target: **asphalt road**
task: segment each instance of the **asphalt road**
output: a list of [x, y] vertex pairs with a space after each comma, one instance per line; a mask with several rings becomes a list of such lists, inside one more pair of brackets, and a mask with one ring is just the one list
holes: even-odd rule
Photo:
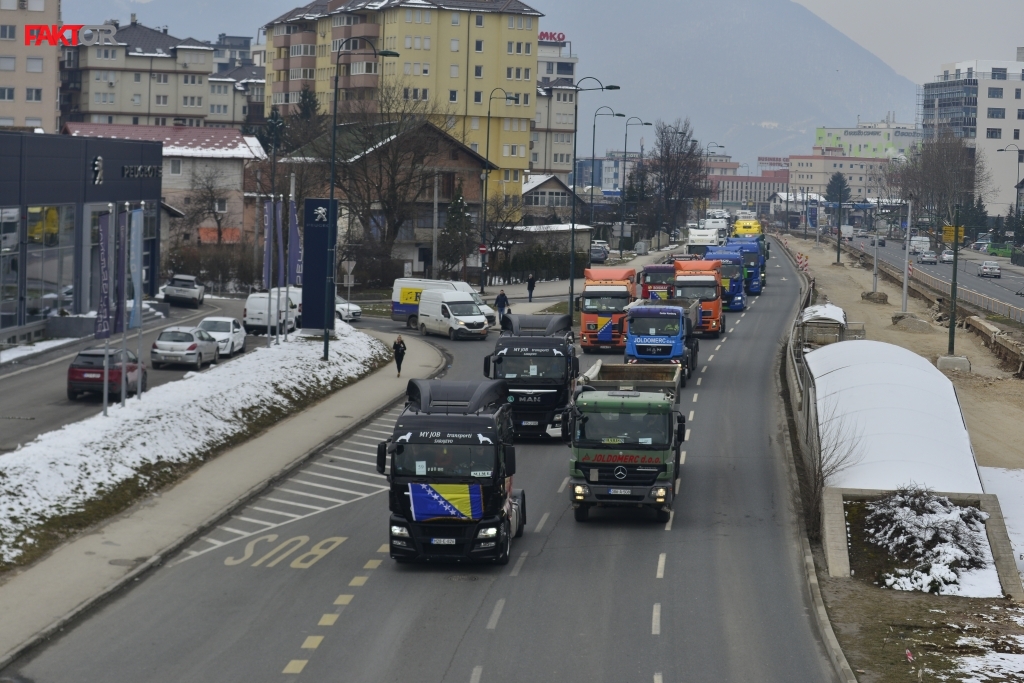
[[[5, 672], [38, 683], [146, 680], [151, 682], [348, 681], [401, 681], [474, 683], [538, 681], [779, 682], [835, 680], [813, 625], [803, 574], [786, 470], [777, 442], [775, 379], [771, 371], [780, 338], [796, 307], [797, 281], [787, 261], [772, 259], [770, 285], [746, 314], [730, 314], [731, 329], [721, 340], [702, 340], [698, 372], [682, 396], [691, 429], [675, 513], [667, 526], [641, 510], [594, 510], [588, 523], [574, 522], [566, 489], [568, 448], [554, 439], [518, 444], [516, 485], [527, 493], [527, 531], [513, 546], [513, 560], [507, 567], [466, 565], [400, 566], [387, 559], [387, 483], [373, 470], [375, 444], [390, 433], [398, 407], [324, 452], [296, 474], [239, 511], [168, 563]], [[489, 342], [453, 342], [431, 337], [454, 356], [448, 379], [479, 379]], [[401, 331], [391, 320], [364, 320], [359, 326]], [[582, 356], [584, 367], [596, 357]]]
[[[6, 364], [0, 368], [0, 452], [13, 450], [43, 433], [86, 418], [102, 411], [102, 395], [85, 394], [75, 401], [69, 401], [66, 394], [67, 369], [79, 350], [102, 344], [90, 338], [79, 343], [27, 358], [17, 363]], [[170, 318], [149, 323], [143, 328], [142, 357], [149, 367], [149, 349], [161, 330], [168, 326], [196, 324], [205, 317], [216, 316], [242, 317], [244, 299], [208, 299], [199, 309], [172, 307]], [[148, 367], [148, 387], [153, 388], [182, 378], [190, 369], [184, 366], [170, 366], [158, 370]], [[248, 349], [266, 341], [265, 336], [249, 336], [247, 342]], [[134, 352], [138, 348], [137, 332], [129, 335], [128, 348]], [[120, 337], [110, 343], [120, 345]]]

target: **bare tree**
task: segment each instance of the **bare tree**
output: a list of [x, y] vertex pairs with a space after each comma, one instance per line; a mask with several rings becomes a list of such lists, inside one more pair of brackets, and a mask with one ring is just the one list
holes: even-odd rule
[[677, 119], [671, 124], [658, 120], [655, 126], [655, 142], [650, 160], [651, 170], [656, 177], [657, 191], [661, 205], [661, 214], [671, 230], [686, 222], [688, 201], [710, 195], [705, 183], [706, 174], [704, 157], [698, 142], [694, 139], [692, 126], [688, 118], [684, 120]]
[[833, 484], [837, 475], [860, 462], [863, 457], [862, 430], [848, 416], [840, 412], [838, 402], [834, 399], [826, 398], [817, 413], [817, 429], [812, 443], [808, 444], [808, 451], [805, 457], [805, 468], [808, 494], [807, 511], [813, 532], [819, 531], [822, 496], [826, 488]]
[[185, 200], [183, 227], [191, 231], [197, 231], [205, 223], [212, 221], [216, 228], [216, 244], [223, 244], [223, 230], [226, 224], [232, 223], [235, 214], [229, 203], [231, 192], [230, 180], [222, 169], [214, 166], [207, 166], [193, 171], [190, 181], [190, 188]]

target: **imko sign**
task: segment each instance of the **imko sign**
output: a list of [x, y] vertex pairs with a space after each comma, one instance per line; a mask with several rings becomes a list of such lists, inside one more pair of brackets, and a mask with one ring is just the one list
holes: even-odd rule
[[25, 46], [33, 45], [38, 46], [45, 42], [52, 46], [75, 46], [118, 45], [114, 38], [117, 27], [110, 25], [91, 26], [87, 25], [26, 25], [24, 33]]

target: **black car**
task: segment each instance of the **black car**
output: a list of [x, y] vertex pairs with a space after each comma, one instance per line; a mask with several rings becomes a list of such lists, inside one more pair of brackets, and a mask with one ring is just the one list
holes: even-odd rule
[[[877, 238], [878, 246], [882, 247], [886, 247], [886, 241], [884, 237]], [[875, 246], [876, 239], [872, 238], [870, 242], [870, 246]]]

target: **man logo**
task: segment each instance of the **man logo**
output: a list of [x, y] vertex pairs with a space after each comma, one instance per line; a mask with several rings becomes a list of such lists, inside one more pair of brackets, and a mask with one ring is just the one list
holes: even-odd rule
[[103, 185], [103, 156], [96, 156], [93, 162], [93, 185]]
[[317, 207], [314, 212], [314, 217], [316, 222], [327, 222], [327, 207]]

